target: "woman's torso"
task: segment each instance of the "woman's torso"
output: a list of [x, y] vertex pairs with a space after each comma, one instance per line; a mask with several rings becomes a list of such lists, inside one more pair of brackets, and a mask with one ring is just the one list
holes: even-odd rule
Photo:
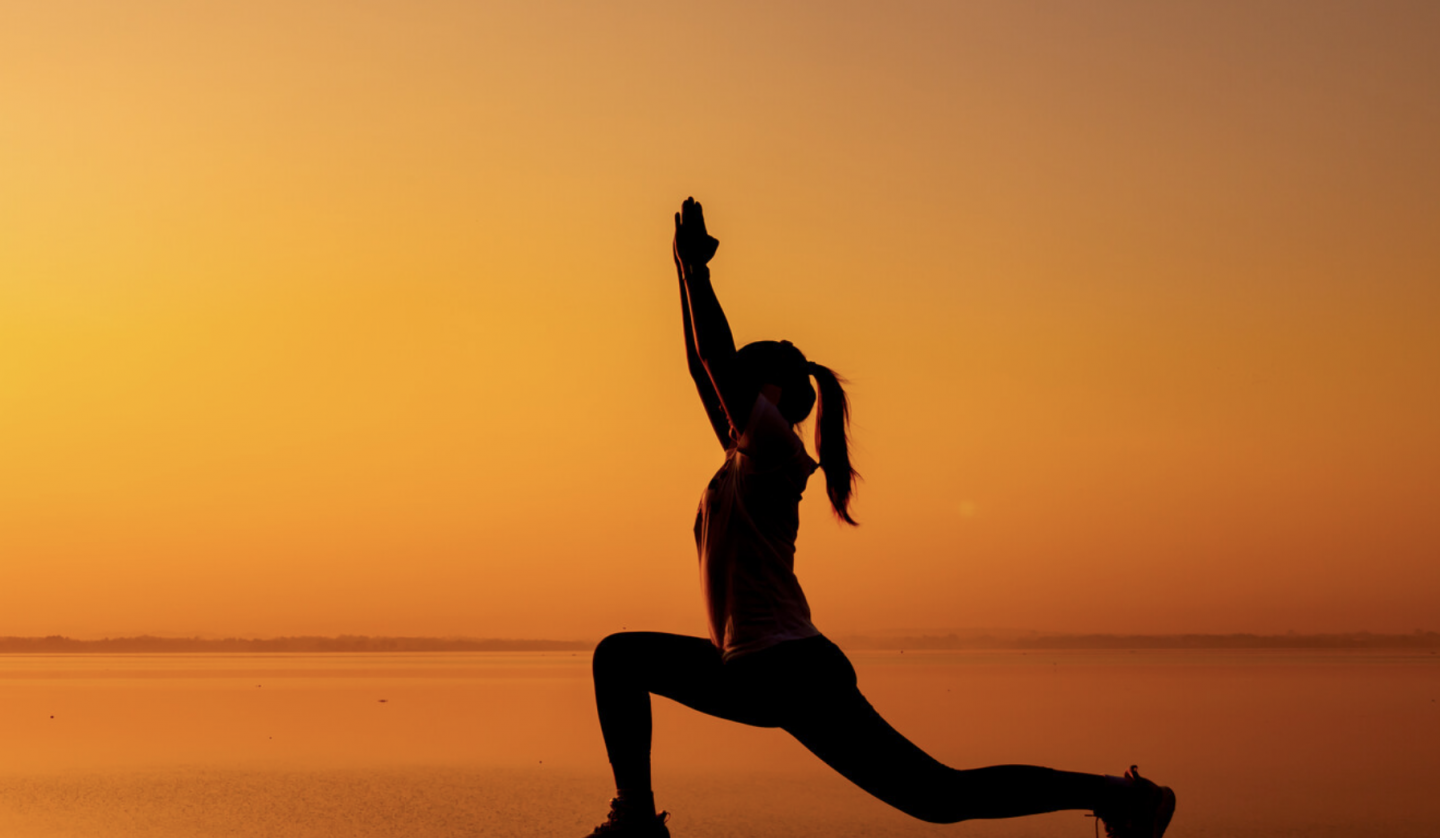
[[809, 477], [817, 467], [788, 423], [768, 400], [759, 396], [746, 427], [702, 495], [695, 528], [701, 575], [711, 638], [727, 660], [784, 642], [819, 635], [811, 620], [809, 607], [794, 570], [795, 542], [798, 531], [798, 506]]

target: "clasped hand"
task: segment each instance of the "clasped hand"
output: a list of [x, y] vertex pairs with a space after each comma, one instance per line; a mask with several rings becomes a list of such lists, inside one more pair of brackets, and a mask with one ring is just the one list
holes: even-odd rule
[[701, 204], [691, 197], [686, 199], [680, 212], [675, 213], [674, 257], [679, 269], [687, 273], [697, 268], [705, 266], [714, 255], [720, 242], [707, 233]]

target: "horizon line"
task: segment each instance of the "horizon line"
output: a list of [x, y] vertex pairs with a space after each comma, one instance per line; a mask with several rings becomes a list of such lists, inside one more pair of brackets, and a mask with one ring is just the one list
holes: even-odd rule
[[[1002, 650], [1331, 649], [1343, 650], [1430, 649], [1433, 654], [1440, 645], [1440, 633], [1418, 629], [1410, 633], [1373, 633], [1368, 631], [1300, 634], [1216, 633], [1124, 634], [1110, 633], [1029, 633], [1006, 636], [989, 633], [961, 634], [957, 632], [903, 636], [838, 635], [835, 639], [840, 646], [858, 650], [942, 651], [947, 650]], [[0, 636], [0, 654], [209, 653], [239, 652], [266, 653], [463, 652], [572, 652], [593, 650], [596, 641], [578, 640], [405, 636], [340, 635], [332, 636], [304, 635], [257, 638], [166, 637], [142, 635], [84, 640], [61, 635], [35, 636]]]

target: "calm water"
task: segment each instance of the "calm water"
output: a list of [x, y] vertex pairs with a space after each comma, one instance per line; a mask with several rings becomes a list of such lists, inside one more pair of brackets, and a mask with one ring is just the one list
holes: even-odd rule
[[[593, 710], [586, 654], [0, 656], [0, 836], [581, 836], [603, 817], [610, 790]], [[1164, 653], [876, 653], [852, 654], [870, 701], [916, 743], [955, 767], [1022, 762], [1117, 774], [1132, 762], [1178, 791], [1180, 804], [1170, 836], [1440, 836], [1440, 659], [1430, 654], [1168, 652]], [[781, 732], [738, 727], [656, 700], [656, 763], [658, 802], [672, 811], [675, 838], [739, 836], [1090, 836], [1093, 824], [1078, 813], [943, 827], [912, 821], [847, 785]]]

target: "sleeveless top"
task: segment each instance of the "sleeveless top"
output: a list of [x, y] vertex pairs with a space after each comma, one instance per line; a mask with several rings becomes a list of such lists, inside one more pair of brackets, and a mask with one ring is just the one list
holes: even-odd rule
[[758, 395], [746, 428], [726, 454], [726, 460], [702, 494], [694, 529], [699, 556], [699, 567], [711, 639], [726, 661], [789, 640], [820, 635], [811, 621], [809, 607], [794, 571], [795, 542], [798, 531], [798, 506], [809, 477], [818, 466], [774, 404]]

